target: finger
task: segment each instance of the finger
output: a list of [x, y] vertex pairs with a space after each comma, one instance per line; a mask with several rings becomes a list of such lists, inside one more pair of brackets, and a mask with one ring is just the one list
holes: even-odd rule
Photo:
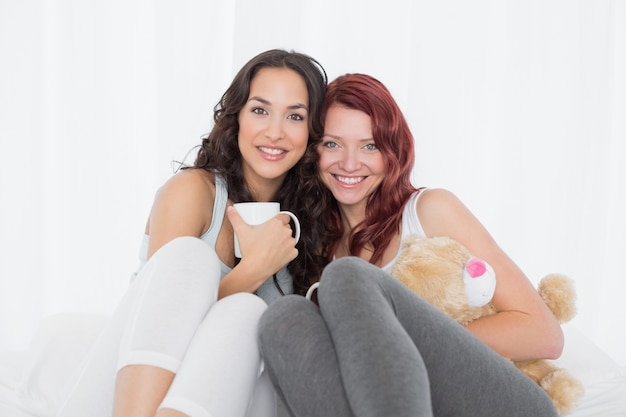
[[290, 235], [293, 235], [294, 231], [292, 225], [292, 220], [290, 216], [286, 214], [277, 214], [276, 219], [280, 221], [284, 227], [288, 229], [290, 233]]
[[279, 214], [275, 217], [277, 218], [285, 225], [289, 225], [291, 221], [291, 217], [289, 215], [285, 214]]

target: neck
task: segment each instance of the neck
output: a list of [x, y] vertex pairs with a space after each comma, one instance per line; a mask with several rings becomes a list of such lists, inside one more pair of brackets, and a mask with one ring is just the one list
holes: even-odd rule
[[358, 224], [365, 220], [366, 216], [365, 209], [365, 203], [359, 206], [353, 205], [339, 205], [339, 209], [341, 217], [346, 234], [348, 234], [354, 230]]
[[[344, 231], [343, 234], [338, 243], [335, 254], [338, 257], [350, 255], [348, 244], [351, 235], [355, 232], [357, 227], [365, 218], [365, 206], [361, 207], [349, 205], [343, 205], [339, 204], [338, 206]], [[357, 256], [359, 254], [351, 254]]]
[[252, 198], [255, 201], [263, 202], [270, 201], [275, 201], [277, 195], [284, 182], [284, 177], [279, 179], [265, 180], [258, 180], [258, 179], [254, 181], [246, 180], [246, 182]]

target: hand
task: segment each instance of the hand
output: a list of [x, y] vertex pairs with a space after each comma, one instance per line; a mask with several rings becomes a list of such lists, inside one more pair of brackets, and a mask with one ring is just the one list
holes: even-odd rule
[[284, 214], [280, 214], [259, 225], [250, 225], [245, 222], [233, 207], [228, 207], [227, 215], [237, 235], [242, 256], [242, 261], [251, 266], [258, 272], [263, 272], [263, 278], [267, 278], [279, 270], [298, 255], [298, 251], [295, 247], [296, 241], [292, 236], [292, 230], [290, 226], [290, 217]]

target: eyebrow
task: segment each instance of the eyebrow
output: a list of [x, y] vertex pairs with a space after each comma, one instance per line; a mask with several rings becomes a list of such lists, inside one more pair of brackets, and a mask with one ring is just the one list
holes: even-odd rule
[[[328, 133], [323, 133], [322, 138], [325, 137], [329, 137], [335, 140], [341, 140], [344, 139], [340, 136], [335, 135]], [[372, 137], [368, 138], [364, 138], [358, 139], [356, 140], [360, 142], [365, 142], [374, 141], [374, 138]]]
[[[257, 101], [265, 105], [271, 105], [271, 102], [258, 96], [253, 96], [247, 101], [249, 102], [253, 101]], [[303, 109], [307, 111], [308, 113], [308, 107], [304, 104], [300, 103], [296, 103], [296, 104], [289, 106], [288, 105], [288, 109]]]

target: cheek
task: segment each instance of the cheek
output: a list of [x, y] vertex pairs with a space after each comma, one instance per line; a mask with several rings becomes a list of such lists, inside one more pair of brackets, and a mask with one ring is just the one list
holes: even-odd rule
[[294, 148], [298, 150], [301, 154], [300, 156], [304, 155], [308, 144], [308, 128], [301, 128], [299, 129], [295, 129], [291, 133], [292, 140]]
[[331, 167], [337, 163], [337, 156], [331, 153], [320, 152], [320, 155], [318, 163], [318, 177], [325, 186], [330, 188], [332, 184], [333, 180], [331, 171]]
[[254, 130], [250, 123], [245, 119], [247, 118], [240, 117], [239, 122], [238, 138], [241, 143], [242, 139], [244, 141], [251, 136], [251, 132]]
[[321, 174], [322, 173], [330, 167], [333, 163], [333, 159], [328, 153], [321, 151], [320, 153], [319, 151], [318, 170]]
[[246, 150], [249, 146], [247, 145], [252, 142], [249, 140], [250, 136], [249, 132], [244, 128], [240, 128], [237, 137], [237, 145], [239, 149], [239, 150], [242, 154], [246, 152]]
[[387, 166], [384, 161], [382, 157], [382, 156], [379, 155], [374, 161], [372, 161], [371, 165], [377, 173], [384, 174], [387, 172]]

